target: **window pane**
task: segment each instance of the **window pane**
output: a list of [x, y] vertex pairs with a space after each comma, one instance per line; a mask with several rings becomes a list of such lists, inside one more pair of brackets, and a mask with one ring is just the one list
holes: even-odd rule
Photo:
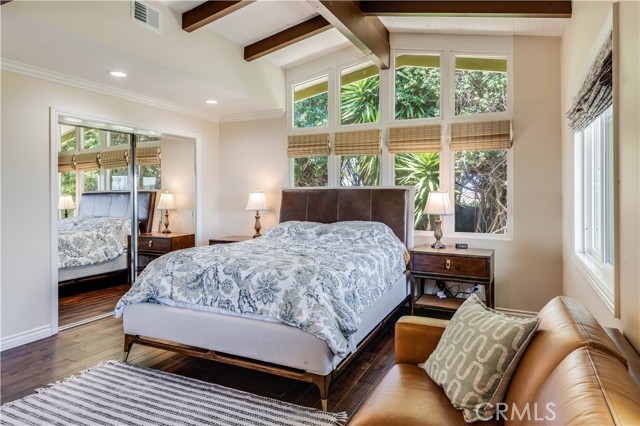
[[83, 129], [83, 144], [82, 149], [88, 149], [97, 148], [101, 146], [100, 139], [100, 131], [96, 129]]
[[614, 191], [614, 164], [613, 159], [614, 155], [613, 142], [613, 119], [612, 108], [610, 108], [604, 113], [605, 127], [605, 148], [606, 154], [604, 175], [606, 184], [605, 191], [605, 246], [605, 262], [613, 267], [614, 257], [613, 249], [614, 245], [613, 235], [614, 237], [614, 205], [613, 201]]
[[128, 190], [128, 168], [119, 168], [115, 169], [107, 169], [108, 176], [109, 188], [111, 190]]
[[138, 173], [139, 173], [138, 189], [152, 190], [161, 188], [160, 165], [140, 165]]
[[138, 137], [137, 143], [156, 142], [160, 142], [161, 138], [160, 136], [150, 135], [137, 135]]
[[60, 175], [60, 184], [61, 186], [60, 191], [60, 195], [70, 195], [75, 203], [76, 199], [76, 172], [61, 172]]
[[91, 170], [82, 172], [83, 174], [83, 181], [84, 183], [83, 192], [98, 191], [99, 187], [99, 170]]
[[428, 153], [417, 153], [395, 154], [395, 184], [402, 186], [414, 186], [415, 193], [414, 228], [417, 230], [432, 230], [434, 225], [434, 217], [423, 214], [430, 191], [435, 190], [439, 187], [440, 154], [436, 152]]
[[328, 126], [328, 81], [326, 76], [293, 87], [294, 103], [294, 128], [300, 128]]
[[456, 56], [455, 83], [455, 115], [465, 115], [481, 113], [502, 112], [507, 111], [507, 58], [483, 58]]
[[76, 126], [60, 125], [61, 142], [60, 147], [60, 151], [63, 152], [76, 151]]
[[507, 232], [507, 150], [492, 150], [488, 151], [461, 151], [455, 153], [455, 231], [494, 234], [503, 234]]
[[440, 117], [440, 57], [436, 55], [396, 55], [395, 84], [395, 119], [399, 120], [436, 117]]
[[128, 146], [129, 144], [129, 135], [125, 133], [111, 132], [109, 132], [109, 146]]
[[306, 157], [294, 158], [294, 186], [298, 187], [328, 186], [328, 156], [314, 156], [312, 157]]
[[377, 186], [380, 182], [380, 165], [379, 156], [375, 155], [367, 155], [363, 156], [340, 156], [340, 186]]
[[340, 83], [341, 124], [371, 123], [379, 121], [379, 69], [374, 65], [368, 62], [341, 70]]

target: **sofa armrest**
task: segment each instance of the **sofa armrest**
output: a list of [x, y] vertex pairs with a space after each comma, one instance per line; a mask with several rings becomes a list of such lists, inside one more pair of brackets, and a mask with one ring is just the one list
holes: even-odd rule
[[424, 317], [410, 316], [403, 316], [397, 322], [395, 328], [395, 363], [405, 363], [417, 365], [417, 364], [424, 363], [436, 347], [443, 333], [448, 321], [444, 320]]

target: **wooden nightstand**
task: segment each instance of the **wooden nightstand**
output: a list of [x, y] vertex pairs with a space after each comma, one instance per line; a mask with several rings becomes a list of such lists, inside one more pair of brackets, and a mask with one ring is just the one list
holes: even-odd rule
[[[457, 249], [450, 247], [443, 249], [435, 249], [428, 246], [419, 246], [411, 250], [410, 270], [412, 279], [411, 292], [411, 311], [414, 307], [422, 307], [430, 309], [454, 312], [464, 302], [464, 298], [440, 298], [436, 296], [423, 294], [424, 288], [423, 279], [431, 279], [442, 284], [446, 281], [452, 281], [471, 284], [479, 284], [485, 287], [486, 302], [487, 307], [494, 307], [494, 250], [488, 249]], [[415, 294], [416, 280], [420, 280], [419, 295]]]
[[[152, 233], [148, 234], [140, 234], [138, 237], [138, 272], [142, 271], [146, 265], [154, 259], [173, 251], [195, 246], [195, 235], [191, 234], [171, 233], [167, 234], [161, 233]], [[131, 239], [129, 235], [128, 240], [128, 251], [130, 254]]]
[[222, 237], [209, 239], [209, 245], [224, 244], [225, 244], [244, 241], [253, 239], [253, 237], [249, 236], [224, 236], [226, 237]]

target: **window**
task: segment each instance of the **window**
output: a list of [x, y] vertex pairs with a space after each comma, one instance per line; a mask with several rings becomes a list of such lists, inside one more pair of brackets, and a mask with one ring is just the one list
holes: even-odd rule
[[370, 123], [379, 122], [379, 92], [380, 87], [379, 68], [370, 62], [366, 62], [341, 70], [340, 75], [340, 123], [344, 125], [347, 124]]
[[294, 187], [307, 187], [328, 186], [328, 156], [313, 156], [311, 157], [304, 157], [294, 158]]
[[120, 190], [129, 190], [128, 181], [128, 168], [115, 168], [113, 169], [107, 169], [107, 180], [109, 187], [108, 189], [113, 191]]
[[507, 230], [508, 207], [507, 202], [507, 150], [469, 150], [456, 152], [454, 157], [455, 179], [455, 231], [490, 234], [505, 234]]
[[485, 57], [455, 56], [455, 116], [485, 113], [507, 112], [507, 59], [498, 57], [493, 58]]
[[328, 125], [328, 76], [324, 76], [307, 82], [293, 86], [293, 127], [298, 128], [319, 127]]
[[440, 55], [415, 55], [403, 54], [396, 55], [395, 64], [395, 119], [400, 120], [426, 118], [440, 117]]
[[376, 186], [380, 184], [380, 166], [379, 155], [344, 155], [340, 157], [340, 186]]
[[431, 191], [438, 189], [440, 182], [440, 152], [424, 152], [422, 153], [400, 153], [395, 155], [394, 163], [395, 179], [395, 184], [402, 186], [414, 186], [415, 195], [414, 229], [418, 230], [431, 230], [434, 223], [434, 218], [430, 217], [424, 213], [428, 196]]
[[577, 141], [581, 148], [581, 165], [578, 169], [581, 176], [576, 179], [581, 185], [576, 190], [582, 192], [582, 201], [580, 206], [582, 218], [582, 242], [580, 251], [587, 255], [598, 264], [607, 268], [613, 268], [614, 261], [613, 178], [613, 140], [612, 107], [610, 107], [583, 130], [576, 134]]
[[129, 144], [129, 134], [114, 132], [108, 132], [108, 146], [128, 146]]
[[68, 152], [76, 150], [76, 126], [61, 125], [61, 135], [60, 152]]
[[[60, 175], [60, 186], [59, 195], [70, 195], [76, 204], [76, 172], [61, 172]], [[71, 216], [75, 215], [75, 209], [68, 212]]]
[[98, 191], [100, 187], [99, 182], [99, 170], [88, 170], [81, 173], [83, 184], [82, 189], [83, 187], [83, 192]]
[[82, 136], [83, 145], [82, 143], [82, 149], [88, 149], [99, 148], [101, 145], [101, 134], [100, 130], [94, 129], [83, 129]]
[[161, 189], [161, 169], [159, 163], [154, 165], [139, 165], [138, 174], [139, 179], [138, 184], [138, 189], [149, 190], [157, 189]]

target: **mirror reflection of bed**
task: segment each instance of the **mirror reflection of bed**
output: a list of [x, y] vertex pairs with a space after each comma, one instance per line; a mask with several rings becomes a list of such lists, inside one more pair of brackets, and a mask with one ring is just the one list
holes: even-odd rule
[[[130, 204], [130, 193], [126, 191], [110, 191], [106, 192], [88, 192], [81, 195], [77, 208], [77, 215], [59, 220], [58, 243], [59, 323], [60, 327], [111, 313], [116, 302], [130, 287], [128, 270], [127, 237], [131, 233]], [[154, 225], [153, 221], [157, 195], [155, 191], [138, 191], [138, 225], [141, 233], [151, 232]]]

